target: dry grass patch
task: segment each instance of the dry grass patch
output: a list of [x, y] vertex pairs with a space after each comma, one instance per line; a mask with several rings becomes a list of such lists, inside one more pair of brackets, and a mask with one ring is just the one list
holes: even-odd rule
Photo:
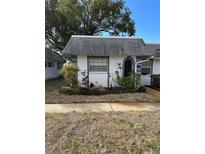
[[46, 104], [60, 104], [79, 103], [97, 103], [110, 102], [108, 103], [117, 102], [145, 102], [149, 103], [158, 102], [160, 101], [160, 98], [157, 96], [150, 95], [149, 93], [128, 93], [116, 94], [112, 94], [96, 96], [77, 95], [73, 95], [61, 94], [57, 92], [49, 92], [47, 93], [46, 94]]
[[59, 114], [46, 114], [46, 153], [112, 153], [139, 153], [139, 154], [148, 152], [149, 153], [159, 153], [159, 144], [160, 146], [159, 138], [160, 134], [159, 123], [159, 112], [116, 112], [94, 113], [81, 113], [71, 112], [73, 113]]

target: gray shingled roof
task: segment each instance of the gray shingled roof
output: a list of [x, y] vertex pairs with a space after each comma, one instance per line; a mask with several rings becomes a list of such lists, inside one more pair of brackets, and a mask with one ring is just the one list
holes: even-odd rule
[[101, 56], [120, 55], [125, 55], [144, 56], [148, 56], [152, 55], [152, 52], [148, 51], [146, 46], [143, 40], [141, 39], [130, 37], [119, 37], [111, 36], [107, 37], [97, 36], [91, 36], [73, 35], [70, 39], [63, 51], [63, 55], [65, 56], [82, 54], [86, 55], [95, 56]]
[[47, 48], [45, 48], [45, 60], [48, 61], [65, 62], [63, 63], [67, 62], [64, 60], [62, 55], [58, 54], [58, 53], [51, 50]]
[[156, 59], [156, 57], [160, 57], [160, 44], [148, 43], [146, 45], [148, 50], [152, 52], [152, 54]]

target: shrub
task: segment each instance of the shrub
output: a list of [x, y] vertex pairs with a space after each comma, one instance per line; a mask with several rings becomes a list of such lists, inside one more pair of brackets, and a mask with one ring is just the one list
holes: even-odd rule
[[117, 82], [118, 86], [119, 86], [124, 89], [135, 89], [139, 87], [139, 74], [135, 73], [132, 73], [128, 76], [124, 77], [120, 77], [118, 72], [116, 72], [117, 78]]
[[63, 87], [59, 89], [59, 93], [66, 94], [75, 95], [80, 93], [80, 88], [78, 87], [71, 87], [73, 88], [69, 87]]
[[128, 93], [142, 92], [146, 92], [146, 88], [143, 86], [140, 87], [135, 89], [123, 89], [119, 87], [114, 87], [111, 89], [109, 89], [102, 87], [85, 88], [81, 87], [71, 87], [73, 88], [67, 87], [63, 87], [59, 89], [59, 93], [67, 94], [72, 95], [100, 95], [111, 94]]
[[160, 89], [160, 75], [152, 75], [151, 77], [151, 81], [152, 87]]
[[78, 85], [78, 80], [77, 82], [76, 74], [79, 70], [78, 67], [75, 66], [71, 64], [65, 64], [62, 68], [60, 72], [64, 78], [66, 82], [66, 85], [69, 87], [73, 87]]

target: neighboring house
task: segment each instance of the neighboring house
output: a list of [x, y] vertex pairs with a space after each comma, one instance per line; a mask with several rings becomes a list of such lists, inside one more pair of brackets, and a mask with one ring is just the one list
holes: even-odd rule
[[[149, 50], [151, 52], [153, 57], [151, 57], [149, 58], [149, 62], [147, 62], [141, 63], [142, 67], [141, 78], [141, 84], [144, 85], [150, 85], [151, 83], [151, 75], [159, 75], [160, 73], [160, 44], [148, 43], [146, 44], [147, 50]], [[149, 71], [151, 72], [147, 71], [146, 73], [146, 64], [148, 64], [148, 70], [151, 70]]]
[[80, 70], [77, 75], [79, 83], [81, 83], [83, 77], [81, 73], [85, 70], [87, 72], [89, 77], [89, 81], [96, 85], [100, 85], [106, 87], [115, 86], [116, 73], [114, 72], [118, 71], [120, 76], [128, 76], [132, 71], [136, 72], [141, 73], [141, 85], [150, 85], [151, 83], [150, 74], [159, 74], [159, 56], [160, 44], [145, 44], [143, 40], [144, 39], [140, 39], [131, 37], [119, 37], [111, 36], [107, 37], [97, 36], [89, 36], [73, 35], [70, 39], [63, 51], [63, 56], [71, 61], [71, 63], [77, 65]]
[[62, 67], [65, 62], [66, 62], [63, 57], [63, 56], [59, 54], [56, 52], [52, 51], [47, 48], [45, 48], [45, 79], [49, 79], [57, 77], [60, 75], [59, 72], [59, 71]]

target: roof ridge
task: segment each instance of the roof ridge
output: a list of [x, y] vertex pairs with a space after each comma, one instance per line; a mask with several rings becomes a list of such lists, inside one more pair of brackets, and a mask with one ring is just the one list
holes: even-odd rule
[[152, 43], [148, 42], [150, 43], [144, 43], [147, 44], [157, 44], [155, 45], [161, 44], [156, 42], [150, 42]]
[[58, 54], [58, 51], [54, 51], [48, 48], [46, 48], [48, 52], [52, 52], [52, 53], [62, 56], [59, 52]]
[[92, 35], [73, 35], [70, 37], [77, 37], [81, 38], [79, 37], [84, 38], [82, 37], [87, 38], [116, 38], [129, 39], [139, 39], [144, 40], [142, 38], [138, 38], [133, 36], [129, 37], [130, 36], [106, 36]]

